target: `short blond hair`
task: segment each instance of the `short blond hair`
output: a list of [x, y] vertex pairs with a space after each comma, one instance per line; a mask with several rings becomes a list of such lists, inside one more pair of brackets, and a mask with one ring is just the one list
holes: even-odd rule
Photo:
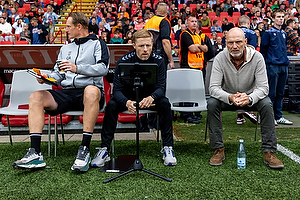
[[136, 43], [136, 40], [140, 38], [151, 38], [151, 40], [153, 40], [153, 36], [151, 32], [145, 29], [141, 29], [137, 31], [133, 34], [132, 41], [134, 43]]

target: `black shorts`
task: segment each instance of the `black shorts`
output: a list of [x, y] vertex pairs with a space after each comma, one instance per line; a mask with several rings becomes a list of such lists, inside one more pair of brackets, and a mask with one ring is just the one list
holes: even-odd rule
[[[69, 111], [82, 111], [84, 110], [83, 99], [84, 89], [86, 88], [75, 88], [77, 89], [73, 89], [53, 90], [48, 90], [51, 94], [58, 105], [57, 110], [53, 111], [47, 110], [44, 110], [49, 114], [53, 116]], [[100, 109], [102, 109], [104, 105], [105, 100], [104, 93], [102, 89], [100, 89], [101, 93], [101, 98], [99, 102]]]

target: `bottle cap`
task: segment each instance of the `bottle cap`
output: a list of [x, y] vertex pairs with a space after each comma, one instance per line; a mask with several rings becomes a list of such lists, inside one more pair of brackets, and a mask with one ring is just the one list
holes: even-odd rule
[[242, 139], [240, 139], [239, 142], [242, 143], [245, 141]]

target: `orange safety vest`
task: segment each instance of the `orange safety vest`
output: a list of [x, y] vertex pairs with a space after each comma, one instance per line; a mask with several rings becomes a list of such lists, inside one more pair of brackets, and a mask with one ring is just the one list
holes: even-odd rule
[[[145, 29], [152, 32], [152, 31], [154, 32], [158, 32], [159, 34], [160, 30], [159, 27], [162, 20], [165, 19], [169, 22], [171, 28], [171, 24], [169, 20], [168, 19], [168, 18], [155, 15], [156, 16], [154, 16], [148, 20], [146, 24], [145, 25], [144, 29]], [[170, 37], [171, 35], [173, 33], [170, 33]]]
[[[200, 68], [198, 69], [202, 70], [204, 61], [204, 53], [203, 51], [201, 52], [194, 53], [190, 51], [188, 51], [188, 54], [187, 61], [190, 68]], [[202, 40], [203, 42], [205, 39], [205, 34], [201, 34], [201, 37], [199, 34], [195, 33], [195, 35], [190, 34], [188, 31], [183, 31], [186, 32], [190, 35], [192, 39], [194, 44], [202, 44]], [[181, 62], [181, 40], [180, 42], [179, 50], [179, 54], [180, 64]], [[181, 35], [183, 33], [182, 31]], [[180, 37], [181, 39], [181, 36]]]

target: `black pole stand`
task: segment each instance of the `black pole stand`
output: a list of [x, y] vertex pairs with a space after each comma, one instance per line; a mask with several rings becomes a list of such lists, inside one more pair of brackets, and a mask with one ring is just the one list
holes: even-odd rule
[[139, 158], [139, 125], [140, 127], [139, 120], [139, 89], [143, 84], [140, 79], [138, 77], [134, 79], [134, 84], [136, 92], [136, 101], [137, 99], [136, 108], [136, 158], [133, 164], [133, 168], [109, 179], [104, 180], [103, 183], [107, 183], [125, 175], [132, 172], [137, 171], [142, 171], [160, 178], [165, 180], [169, 182], [173, 181], [172, 180], [171, 178], [167, 178], [158, 174], [155, 173], [148, 170], [144, 169], [141, 161]]

